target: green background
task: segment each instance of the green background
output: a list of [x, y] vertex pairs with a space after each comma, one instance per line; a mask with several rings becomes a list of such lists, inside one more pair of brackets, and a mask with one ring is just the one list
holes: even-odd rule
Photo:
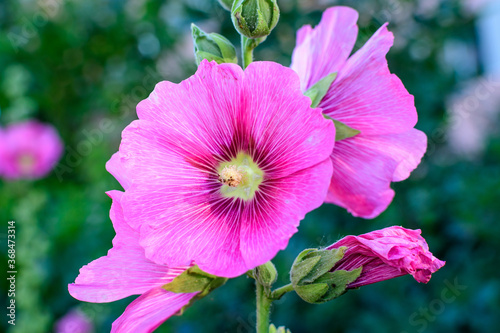
[[[34, 117], [57, 126], [66, 146], [58, 171], [39, 181], [0, 182], [1, 268], [7, 261], [7, 221], [16, 220], [17, 279], [16, 283], [17, 325], [8, 328], [6, 316], [1, 321], [1, 330], [12, 332], [52, 332], [54, 323], [70, 309], [78, 307], [93, 321], [96, 332], [106, 332], [134, 297], [105, 305], [79, 302], [69, 296], [66, 285], [74, 281], [80, 267], [107, 253], [114, 234], [108, 215], [111, 202], [104, 192], [121, 186], [104, 170], [105, 163], [118, 148], [121, 130], [135, 118], [135, 105], [152, 91], [155, 83], [161, 80], [179, 81], [193, 74], [196, 68], [190, 37], [190, 23], [194, 22], [207, 31], [220, 31], [238, 46], [240, 42], [227, 13], [214, 1], [145, 1], [8, 0], [0, 2], [0, 125]], [[360, 11], [358, 49], [385, 20], [395, 35], [396, 44], [388, 54], [389, 68], [399, 76], [415, 99], [419, 117], [417, 127], [429, 136], [429, 149], [421, 164], [408, 180], [393, 185], [397, 195], [389, 208], [375, 220], [356, 219], [340, 208], [327, 204], [308, 215], [285, 251], [280, 252], [274, 261], [280, 273], [277, 286], [287, 283], [287, 272], [295, 256], [304, 248], [328, 245], [346, 234], [360, 234], [392, 225], [421, 229], [433, 253], [448, 263], [424, 286], [408, 276], [363, 287], [326, 304], [312, 305], [303, 302], [294, 294], [287, 295], [273, 307], [271, 318], [276, 325], [286, 325], [293, 332], [497, 332], [500, 328], [499, 236], [500, 232], [500, 135], [497, 130], [487, 133], [483, 152], [468, 158], [452, 153], [447, 142], [446, 129], [451, 122], [446, 110], [446, 98], [460, 90], [461, 85], [483, 74], [481, 63], [450, 63], [445, 56], [451, 41], [473, 51], [472, 61], [477, 59], [476, 15], [456, 1], [434, 1], [435, 7], [426, 10], [420, 2], [398, 1], [282, 1], [280, 22], [266, 42], [255, 51], [256, 60], [272, 60], [288, 66], [295, 41], [295, 31], [304, 24], [317, 24], [324, 9], [333, 5], [348, 5]], [[254, 287], [251, 280], [243, 276], [232, 280], [186, 311], [183, 316], [170, 318], [157, 332], [251, 332], [254, 328]], [[7, 282], [1, 278], [2, 304], [7, 304]], [[470, 111], [470, 118], [478, 116], [480, 109]], [[492, 122], [499, 128], [498, 114]]]

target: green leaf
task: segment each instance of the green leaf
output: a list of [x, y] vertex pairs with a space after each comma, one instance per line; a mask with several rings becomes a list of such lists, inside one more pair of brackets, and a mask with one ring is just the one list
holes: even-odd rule
[[323, 78], [317, 82], [303, 94], [311, 99], [311, 108], [316, 108], [324, 97], [328, 91], [331, 85], [337, 77], [337, 72], [328, 75]]

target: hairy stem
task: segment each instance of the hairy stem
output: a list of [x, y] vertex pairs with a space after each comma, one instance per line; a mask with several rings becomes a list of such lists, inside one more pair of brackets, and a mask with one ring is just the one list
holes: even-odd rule
[[269, 326], [270, 308], [272, 303], [271, 299], [267, 297], [265, 288], [256, 280], [256, 294], [257, 308], [256, 310], [257, 320], [256, 333], [269, 333]]

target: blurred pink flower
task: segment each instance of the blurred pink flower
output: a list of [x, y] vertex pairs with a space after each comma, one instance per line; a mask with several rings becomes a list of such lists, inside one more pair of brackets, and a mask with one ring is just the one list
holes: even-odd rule
[[347, 247], [343, 258], [331, 270], [345, 270], [349, 271], [363, 266], [361, 274], [357, 280], [347, 286], [349, 288], [354, 288], [405, 275], [410, 274], [419, 282], [427, 283], [430, 279], [432, 274], [445, 265], [445, 262], [438, 259], [432, 255], [424, 238], [420, 236], [421, 230], [412, 230], [397, 226], [394, 226], [357, 236], [346, 236], [326, 249], [338, 248], [343, 246]]
[[69, 293], [75, 298], [82, 301], [100, 303], [118, 300], [133, 295], [142, 294], [127, 307], [122, 315], [113, 323], [111, 332], [152, 332], [167, 319], [175, 314], [191, 300], [198, 293], [174, 293], [161, 288], [182, 273], [187, 267], [170, 268], [166, 266], [153, 263], [145, 257], [144, 250], [139, 244], [139, 234], [124, 221], [121, 203], [123, 192], [110, 190], [109, 195], [113, 200], [110, 215], [117, 236], [113, 240], [113, 248], [104, 256], [81, 268], [80, 273], [73, 284], [68, 285]]
[[63, 151], [63, 145], [59, 136], [55, 128], [50, 125], [40, 123], [31, 119], [30, 121], [22, 122], [9, 125], [4, 130], [0, 129], [0, 176], [6, 179], [37, 179], [43, 177], [49, 173], [56, 164], [60, 157]]
[[60, 319], [56, 322], [55, 327], [55, 333], [92, 333], [94, 328], [92, 323], [86, 315], [82, 312], [78, 310], [72, 310], [67, 313]]
[[333, 7], [326, 10], [319, 25], [313, 29], [309, 26], [302, 27], [297, 33], [297, 45], [293, 53], [291, 68], [296, 71], [301, 79], [301, 89], [305, 91], [328, 74], [337, 72], [337, 77], [318, 107], [322, 108], [324, 114], [360, 132], [358, 135], [337, 141], [331, 155], [334, 170], [326, 201], [344, 207], [355, 216], [374, 218], [387, 208], [394, 196], [394, 192], [390, 187], [391, 181], [400, 181], [406, 179], [412, 170], [416, 168], [426, 150], [427, 139], [425, 134], [413, 128], [417, 121], [417, 115], [414, 105], [413, 96], [409, 94], [398, 77], [390, 73], [385, 56], [393, 42], [393, 36], [384, 25], [355, 53], [349, 57], [357, 37], [358, 28], [356, 24], [358, 16], [356, 11], [347, 7]]
[[107, 169], [119, 180], [126, 190], [122, 202], [125, 219], [140, 235], [140, 245], [144, 247], [147, 258], [157, 263], [175, 267], [189, 264], [193, 260], [204, 272], [223, 277], [235, 277], [272, 259], [279, 250], [285, 248], [306, 213], [320, 206], [324, 200], [332, 171], [329, 156], [334, 144], [335, 129], [333, 123], [323, 118], [319, 109], [310, 109], [310, 99], [302, 95], [298, 76], [291, 70], [273, 62], [253, 62], [244, 72], [238, 65], [202, 61], [195, 75], [177, 85], [166, 81], [158, 83], [151, 95], [137, 106], [138, 119], [123, 131], [120, 149], [107, 164]]

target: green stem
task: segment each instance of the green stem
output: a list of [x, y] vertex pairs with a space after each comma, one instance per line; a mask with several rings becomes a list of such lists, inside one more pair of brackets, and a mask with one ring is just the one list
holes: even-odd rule
[[282, 287], [278, 288], [271, 293], [270, 298], [273, 300], [278, 300], [286, 293], [290, 292], [294, 290], [292, 284], [289, 284]]
[[257, 305], [257, 324], [256, 329], [257, 333], [269, 333], [269, 326], [270, 308], [273, 301], [267, 297], [265, 287], [256, 281]]
[[253, 47], [250, 46], [248, 42], [248, 38], [242, 35], [241, 36], [241, 45], [242, 53], [243, 69], [245, 69], [253, 60]]

